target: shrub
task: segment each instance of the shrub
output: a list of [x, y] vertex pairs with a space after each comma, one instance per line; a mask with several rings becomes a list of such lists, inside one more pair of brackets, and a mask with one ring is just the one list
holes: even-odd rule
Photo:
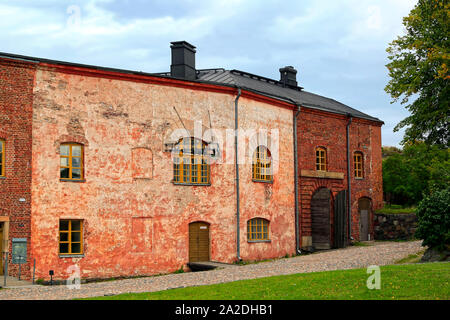
[[419, 204], [416, 213], [418, 220], [418, 228], [415, 235], [418, 239], [423, 239], [423, 246], [428, 246], [431, 248], [441, 251], [446, 248], [450, 248], [450, 187], [433, 193], [429, 196], [426, 196]]

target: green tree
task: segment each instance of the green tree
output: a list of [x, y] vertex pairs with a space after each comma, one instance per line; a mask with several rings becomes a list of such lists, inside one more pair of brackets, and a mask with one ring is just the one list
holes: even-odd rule
[[410, 116], [403, 120], [395, 127], [394, 132], [406, 127], [403, 143], [419, 140], [432, 144], [436, 144], [449, 148], [450, 133], [450, 91], [449, 86], [450, 76], [449, 72], [450, 62], [450, 4], [448, 0], [419, 0], [417, 4], [407, 17], [403, 18], [403, 23], [406, 28], [406, 35], [400, 36], [390, 44], [387, 50], [390, 62], [387, 66], [391, 78], [385, 89], [393, 99], [392, 103], [397, 102], [401, 97], [401, 103], [406, 105], [406, 109], [410, 110]]
[[426, 196], [420, 203], [417, 209], [418, 224], [418, 228], [415, 234], [419, 239], [423, 239], [423, 246], [429, 246], [430, 248], [434, 248], [440, 251], [447, 249], [450, 249], [450, 188], [447, 188], [433, 193], [429, 196]]
[[406, 144], [401, 153], [396, 153], [383, 160], [383, 187], [388, 202], [397, 204], [408, 205], [416, 204], [423, 199], [423, 196], [429, 194], [434, 191], [443, 189], [450, 185], [450, 149], [442, 149], [435, 145], [431, 146], [421, 142], [412, 143]]

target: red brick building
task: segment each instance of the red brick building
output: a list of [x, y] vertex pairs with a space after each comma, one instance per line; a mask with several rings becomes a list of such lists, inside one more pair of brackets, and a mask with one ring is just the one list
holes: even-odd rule
[[[2, 165], [0, 181], [0, 233], [3, 256], [8, 258], [8, 274], [16, 276], [22, 255], [22, 275], [30, 279], [35, 264], [35, 277], [47, 279], [50, 270], [54, 271], [56, 279], [66, 279], [78, 266], [82, 278], [99, 278], [144, 275], [175, 271], [191, 262], [208, 260], [229, 263], [239, 260], [255, 260], [279, 257], [311, 250], [345, 246], [352, 240], [367, 240], [373, 237], [371, 212], [382, 204], [381, 159], [381, 121], [335, 101], [305, 91], [297, 85], [295, 68], [282, 68], [280, 80], [273, 80], [236, 70], [213, 69], [195, 70], [195, 47], [185, 42], [173, 42], [171, 72], [155, 74], [113, 69], [0, 53], [0, 134]], [[350, 186], [350, 197], [343, 197], [341, 192]]]

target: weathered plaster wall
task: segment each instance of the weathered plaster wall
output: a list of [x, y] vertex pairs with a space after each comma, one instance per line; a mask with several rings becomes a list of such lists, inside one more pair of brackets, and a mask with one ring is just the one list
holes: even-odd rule
[[[6, 225], [4, 231], [4, 248], [11, 252], [12, 238], [27, 238], [27, 261], [21, 268], [23, 278], [30, 278], [30, 247], [31, 239], [30, 235], [31, 191], [31, 137], [33, 86], [35, 71], [34, 64], [13, 61], [6, 59], [0, 59], [0, 139], [4, 140], [6, 149], [5, 158], [6, 163], [5, 177], [0, 177], [0, 221]], [[12, 264], [10, 253], [9, 256], [8, 273], [16, 277], [19, 269], [17, 264]]]
[[[342, 190], [347, 189], [347, 151], [346, 128], [348, 121], [346, 117], [329, 113], [321, 112], [303, 107], [298, 122], [298, 144], [300, 209], [301, 213], [300, 222], [301, 238], [303, 242], [302, 247], [306, 247], [310, 245], [308, 237], [312, 236], [311, 223], [311, 199], [314, 193], [320, 188], [328, 188], [332, 193], [330, 216], [330, 224], [331, 242], [333, 242], [334, 228], [333, 224], [334, 216], [333, 202], [336, 195]], [[355, 239], [359, 239], [359, 223], [358, 200], [363, 197], [371, 198], [374, 211], [382, 205], [381, 138], [381, 126], [354, 117], [350, 129], [350, 153], [351, 157], [350, 161], [352, 190], [352, 234]], [[325, 147], [327, 151], [327, 171], [341, 174], [342, 178], [322, 178], [302, 176], [301, 171], [306, 170], [315, 171], [316, 157], [315, 151], [317, 147]], [[356, 150], [362, 152], [364, 156], [364, 179], [355, 179], [353, 168], [353, 154]], [[373, 239], [373, 226], [370, 226], [370, 232]]]
[[[211, 186], [178, 186], [173, 184], [171, 152], [164, 152], [164, 144], [173, 130], [183, 127], [173, 107], [177, 109], [185, 125], [191, 128], [193, 121], [201, 120], [204, 126], [209, 127], [208, 108], [211, 112], [212, 128], [223, 131], [234, 128], [234, 95], [64, 73], [41, 69], [37, 73], [33, 114], [32, 235], [36, 240], [33, 246], [33, 255], [37, 260], [36, 277], [48, 279], [48, 270], [55, 270], [55, 278], [66, 278], [68, 266], [78, 264], [83, 278], [98, 278], [150, 274], [174, 271], [188, 262], [188, 226], [190, 222], [203, 221], [210, 223], [211, 259], [215, 261], [232, 262], [236, 259], [236, 218], [235, 173], [234, 164], [212, 164], [211, 169]], [[272, 186], [251, 182], [251, 165], [241, 165], [241, 256], [245, 259], [270, 258], [294, 252], [294, 227], [292, 137], [292, 111], [242, 98], [240, 108], [241, 128], [280, 128], [280, 149], [284, 159]], [[59, 178], [59, 145], [63, 142], [76, 142], [85, 144], [85, 183], [61, 182]], [[60, 219], [84, 219], [84, 258], [61, 258], [58, 254], [58, 224]], [[246, 225], [248, 218], [263, 216], [271, 221], [271, 244], [246, 244]], [[138, 167], [138, 159], [146, 159], [145, 166]]]

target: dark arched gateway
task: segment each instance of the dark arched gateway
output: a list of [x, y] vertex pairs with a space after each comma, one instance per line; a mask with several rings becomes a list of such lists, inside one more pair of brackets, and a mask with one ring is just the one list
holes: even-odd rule
[[331, 196], [330, 189], [322, 188], [316, 191], [312, 197], [311, 204], [311, 211], [312, 233], [312, 245], [315, 250], [326, 249], [330, 249], [330, 243], [331, 239], [330, 237], [331, 231], [330, 218]]

